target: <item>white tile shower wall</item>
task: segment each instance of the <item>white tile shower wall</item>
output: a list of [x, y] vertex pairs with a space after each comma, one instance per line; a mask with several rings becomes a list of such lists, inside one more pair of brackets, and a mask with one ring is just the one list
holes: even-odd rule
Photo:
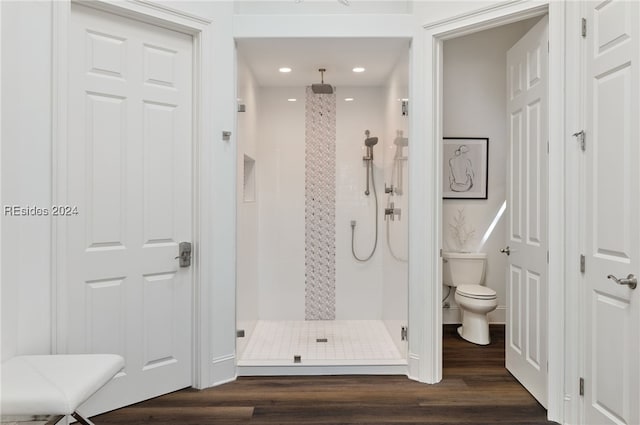
[[[305, 87], [285, 88], [264, 88], [259, 89], [259, 106], [260, 112], [258, 121], [257, 162], [259, 216], [258, 235], [259, 318], [266, 320], [303, 320], [305, 304], [305, 257], [304, 253], [305, 241], [305, 185], [304, 143], [305, 125]], [[288, 102], [288, 98], [296, 98], [297, 102]]]
[[307, 86], [305, 96], [305, 266], [305, 320], [335, 320], [335, 292], [336, 274], [335, 265], [335, 249], [336, 179], [335, 175], [336, 163], [336, 94], [316, 94]]
[[[336, 147], [337, 169], [336, 252], [337, 272], [336, 297], [337, 319], [343, 320], [356, 319], [381, 319], [384, 300], [382, 292], [383, 278], [383, 227], [382, 204], [384, 188], [383, 184], [384, 126], [384, 100], [382, 87], [337, 87], [337, 121], [338, 135]], [[372, 187], [369, 196], [364, 195], [365, 188], [366, 168], [362, 158], [365, 154], [365, 130], [369, 130], [372, 137], [379, 137], [379, 142], [374, 147], [374, 176], [378, 198], [378, 224], [379, 236], [376, 251], [371, 260], [362, 264], [353, 258], [351, 251], [351, 220], [356, 220], [355, 239], [355, 249], [359, 257], [367, 257], [371, 251], [375, 240], [375, 201]], [[348, 103], [344, 98], [354, 98]]]
[[[469, 247], [471, 251], [479, 250], [487, 253], [486, 285], [497, 291], [499, 307], [489, 316], [490, 322], [505, 322], [506, 261], [504, 255], [498, 252], [505, 244], [506, 214], [502, 217], [484, 245], [479, 246], [483, 237], [505, 200], [506, 192], [507, 129], [506, 114], [506, 51], [535, 23], [535, 19], [485, 31], [468, 36], [446, 41], [444, 47], [444, 135], [452, 137], [489, 137], [489, 175], [487, 200], [443, 200], [443, 249], [454, 249], [455, 245], [450, 235], [449, 226], [459, 209], [463, 209], [469, 229], [474, 229], [475, 233]], [[452, 309], [445, 309], [443, 315], [444, 323], [456, 323], [460, 321], [459, 312], [452, 292], [449, 301]]]
[[[272, 87], [259, 89], [259, 109], [256, 167], [257, 173], [259, 216], [259, 317], [263, 320], [304, 320], [305, 294], [304, 289], [305, 275], [304, 257], [305, 239], [304, 182], [305, 178], [304, 153], [305, 111], [304, 104], [305, 88]], [[350, 220], [357, 220], [356, 247], [359, 253], [369, 249], [373, 241], [373, 196], [364, 197], [365, 170], [362, 159], [364, 152], [364, 130], [369, 128], [372, 136], [379, 136], [381, 141], [375, 148], [375, 176], [379, 193], [383, 192], [382, 165], [382, 140], [384, 132], [384, 100], [382, 87], [337, 87], [336, 188], [336, 319], [381, 319], [383, 299], [382, 292], [383, 272], [382, 268], [381, 241], [372, 260], [362, 265], [351, 258]], [[344, 97], [355, 97], [354, 102], [345, 102]], [[298, 102], [287, 102], [287, 98], [297, 98]]]

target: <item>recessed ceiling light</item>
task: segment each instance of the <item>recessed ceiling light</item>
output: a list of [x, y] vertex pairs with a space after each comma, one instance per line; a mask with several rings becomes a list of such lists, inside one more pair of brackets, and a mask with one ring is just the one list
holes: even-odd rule
[[350, 97], [348, 97], [344, 99], [346, 102], [350, 102], [354, 100], [354, 98]]
[[279, 72], [284, 73], [288, 73], [292, 71], [293, 70], [289, 67], [281, 67], [280, 69], [279, 67]]
[[355, 67], [351, 70], [356, 73], [361, 73], [365, 71], [365, 68], [363, 67]]
[[298, 100], [295, 98], [288, 98], [287, 101], [291, 102], [295, 102]]

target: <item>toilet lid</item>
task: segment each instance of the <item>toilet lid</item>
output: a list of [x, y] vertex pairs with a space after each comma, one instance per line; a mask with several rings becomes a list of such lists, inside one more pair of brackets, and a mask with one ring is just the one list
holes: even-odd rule
[[470, 298], [481, 299], [496, 299], [496, 292], [492, 289], [485, 286], [477, 285], [459, 285], [456, 290], [460, 295], [465, 296]]

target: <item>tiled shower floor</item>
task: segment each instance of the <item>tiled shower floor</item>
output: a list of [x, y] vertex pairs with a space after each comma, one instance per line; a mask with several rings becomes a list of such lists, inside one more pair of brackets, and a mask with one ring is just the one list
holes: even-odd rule
[[273, 365], [294, 363], [294, 356], [300, 356], [302, 364], [318, 364], [401, 364], [406, 362], [392, 340], [383, 322], [376, 320], [341, 320], [339, 321], [258, 321], [247, 345], [239, 360], [238, 365]]

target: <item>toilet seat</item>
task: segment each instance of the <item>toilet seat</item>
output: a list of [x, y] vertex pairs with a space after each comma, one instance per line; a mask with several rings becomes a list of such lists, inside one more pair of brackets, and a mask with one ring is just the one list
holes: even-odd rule
[[457, 286], [456, 292], [461, 296], [474, 299], [485, 300], [492, 300], [497, 298], [496, 292], [492, 289], [485, 286], [478, 285], [472, 284], [466, 284]]

